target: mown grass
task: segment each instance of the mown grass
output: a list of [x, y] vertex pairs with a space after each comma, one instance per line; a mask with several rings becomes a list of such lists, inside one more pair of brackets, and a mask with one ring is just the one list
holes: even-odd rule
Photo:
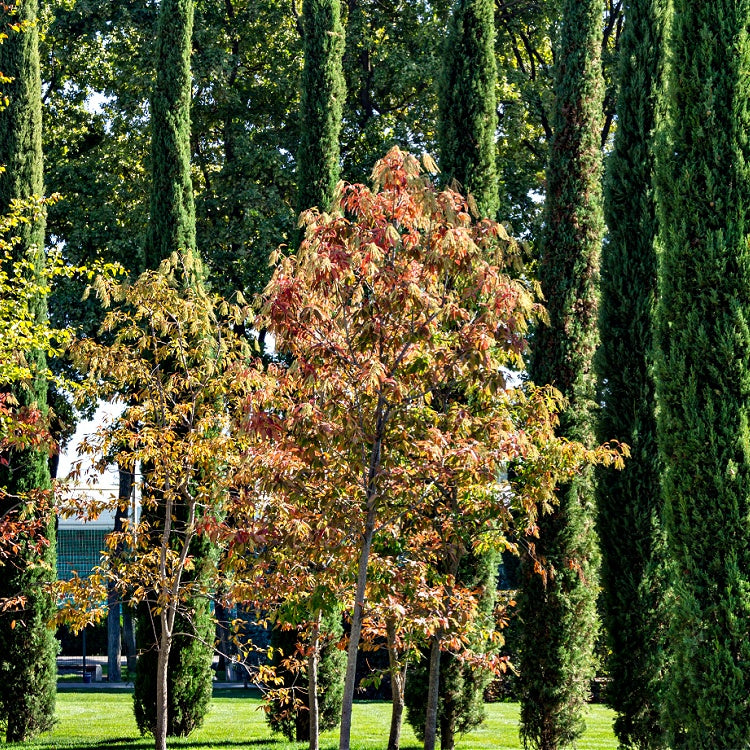
[[[130, 692], [95, 691], [64, 689], [58, 693], [58, 722], [55, 729], [32, 742], [8, 747], [44, 750], [126, 750], [145, 749], [153, 746], [152, 739], [139, 736], [132, 714], [132, 697]], [[302, 750], [304, 744], [290, 743], [270, 734], [265, 723], [257, 694], [249, 690], [217, 690], [210, 712], [203, 727], [187, 738], [170, 740], [170, 746], [187, 750], [254, 748], [258, 750]], [[458, 750], [517, 750], [521, 747], [518, 737], [518, 704], [499, 703], [488, 705], [488, 719], [480, 729], [462, 737], [458, 743]], [[389, 726], [390, 706], [383, 702], [360, 702], [355, 705], [353, 747], [357, 750], [385, 750]], [[617, 745], [611, 729], [612, 713], [601, 706], [592, 706], [589, 711], [587, 733], [577, 744], [578, 750], [614, 750]], [[420, 746], [409, 726], [405, 723], [402, 735], [402, 750], [419, 750]], [[326, 732], [321, 739], [321, 750], [334, 750], [337, 746], [337, 732]]]

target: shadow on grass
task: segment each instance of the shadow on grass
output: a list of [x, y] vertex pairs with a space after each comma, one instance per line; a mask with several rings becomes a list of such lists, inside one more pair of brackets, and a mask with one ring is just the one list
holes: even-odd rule
[[[152, 738], [117, 737], [98, 740], [64, 743], [57, 741], [48, 743], [42, 742], [34, 742], [33, 747], [42, 750], [102, 750], [120, 750], [153, 748], [153, 742]], [[218, 741], [204, 740], [173, 740], [168, 740], [168, 747], [177, 750], [189, 750], [193, 748], [202, 748], [206, 749], [264, 747], [271, 749], [288, 744], [276, 739], [252, 739], [239, 741], [222, 740]], [[324, 750], [335, 750], [332, 746]], [[14, 747], [24, 747], [22, 744]]]
[[[278, 750], [282, 748], [289, 750], [297, 749], [304, 750], [306, 743], [292, 743], [279, 739], [269, 738], [265, 739], [252, 739], [241, 741], [223, 740], [217, 741], [180, 739], [168, 741], [168, 747], [178, 750], [189, 750], [193, 748], [202, 748], [207, 750], [241, 748], [267, 748], [271, 750]], [[54, 750], [126, 750], [141, 750], [153, 747], [153, 742], [150, 738], [118, 737], [101, 740], [63, 744], [57, 742], [48, 744], [43, 742], [34, 743], [34, 748]], [[338, 750], [338, 742], [323, 743], [320, 750]], [[404, 745], [400, 750], [422, 750], [420, 745]]]

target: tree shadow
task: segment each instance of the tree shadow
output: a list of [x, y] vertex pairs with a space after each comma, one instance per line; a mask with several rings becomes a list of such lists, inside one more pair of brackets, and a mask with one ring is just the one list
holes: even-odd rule
[[[281, 740], [272, 739], [226, 740], [174, 740], [168, 741], [168, 746], [177, 750], [188, 750], [192, 748], [240, 748], [261, 747], [274, 748], [285, 743]], [[121, 750], [150, 748], [154, 746], [152, 738], [116, 737], [95, 741], [65, 744], [65, 750]]]

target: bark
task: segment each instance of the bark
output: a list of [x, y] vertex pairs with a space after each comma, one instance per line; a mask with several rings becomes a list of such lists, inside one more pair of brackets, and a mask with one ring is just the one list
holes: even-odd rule
[[386, 628], [391, 680], [392, 702], [392, 709], [390, 731], [387, 750], [399, 750], [403, 712], [405, 703], [404, 695], [405, 691], [407, 664], [401, 665], [396, 645], [396, 628], [394, 619], [390, 618], [386, 622]]
[[350, 750], [352, 712], [356, 678], [356, 670], [358, 649], [361, 633], [364, 602], [367, 579], [367, 570], [375, 525], [376, 515], [376, 507], [373, 498], [368, 509], [362, 547], [359, 559], [357, 583], [349, 643], [342, 710], [339, 750]]
[[456, 709], [451, 700], [445, 699], [443, 716], [441, 720], [441, 729], [440, 738], [441, 750], [454, 750], [455, 746], [455, 715]]
[[161, 634], [157, 665], [156, 702], [156, 724], [154, 736], [155, 750], [167, 750], [166, 742], [168, 723], [168, 664], [172, 641], [171, 630], [168, 625], [166, 615], [162, 613], [161, 622]]
[[318, 670], [320, 654], [320, 628], [322, 616], [322, 611], [318, 609], [311, 635], [310, 652], [308, 664], [308, 693], [309, 715], [309, 750], [319, 750], [319, 714], [318, 691]]
[[[108, 630], [108, 682], [121, 682], [121, 656], [122, 646], [120, 625], [121, 611], [120, 596], [113, 581], [109, 581], [107, 602], [108, 606], [107, 624]], [[114, 532], [117, 533], [122, 531], [129, 514], [129, 504], [134, 484], [134, 474], [126, 469], [119, 468], [119, 499], [122, 505], [117, 508], [114, 523]], [[122, 551], [121, 544], [114, 553], [118, 556]]]
[[432, 640], [430, 663], [429, 681], [424, 738], [424, 750], [435, 750], [437, 734], [437, 722], [440, 675], [440, 658], [441, 654], [440, 643], [440, 635], [436, 634]]
[[232, 659], [236, 652], [232, 642], [229, 622], [230, 614], [219, 599], [218, 593], [214, 601], [214, 613], [216, 621], [216, 636], [218, 641], [219, 653], [219, 662], [218, 666], [219, 670], [224, 669], [226, 673], [226, 679], [230, 682], [236, 681], [237, 677], [236, 662]]
[[128, 607], [122, 608], [122, 621], [123, 625], [122, 634], [122, 642], [127, 659], [127, 665], [130, 681], [132, 681], [136, 668], [137, 655], [136, 648], [136, 642], [133, 611]]
[[107, 620], [108, 636], [108, 682], [113, 683], [121, 681], [121, 670], [120, 666], [121, 658], [121, 644], [120, 621], [121, 610], [119, 594], [111, 581], [108, 584], [108, 594], [107, 598], [108, 606]]
[[352, 713], [354, 693], [356, 685], [356, 672], [358, 648], [360, 639], [367, 579], [367, 571], [377, 515], [377, 477], [381, 467], [383, 443], [385, 427], [389, 417], [389, 412], [381, 396], [377, 409], [375, 437], [372, 444], [366, 486], [366, 504], [367, 512], [358, 566], [357, 582], [350, 634], [342, 709], [339, 750], [350, 750]]

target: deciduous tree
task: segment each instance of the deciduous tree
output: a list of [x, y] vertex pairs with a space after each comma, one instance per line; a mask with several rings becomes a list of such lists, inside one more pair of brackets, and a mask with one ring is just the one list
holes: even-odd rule
[[[176, 273], [187, 272], [180, 282], [186, 286], [203, 285], [203, 271], [196, 245], [196, 222], [191, 167], [191, 143], [190, 112], [192, 79], [190, 62], [193, 34], [194, 0], [164, 0], [159, 7], [154, 54], [156, 75], [151, 97], [151, 205], [144, 253], [146, 268], [155, 269], [166, 259], [179, 252], [186, 256], [186, 262], [173, 268]], [[158, 739], [162, 731], [161, 720], [167, 720], [166, 731], [169, 735], [185, 736], [201, 724], [210, 703], [212, 688], [212, 626], [208, 602], [202, 598], [193, 603], [192, 632], [184, 636], [181, 615], [177, 619], [177, 628], [169, 622], [170, 669], [161, 670], [162, 645], [153, 649], [153, 644], [161, 642], [160, 629], [165, 624], [153, 614], [150, 604], [142, 606], [138, 614], [137, 634], [140, 652], [134, 689], [134, 706], [137, 723], [142, 731], [152, 731]], [[183, 575], [200, 578], [209, 562], [200, 560], [210, 552], [197, 537], [190, 552], [197, 563]], [[158, 696], [163, 691], [169, 695], [168, 710], [165, 718], [156, 713], [154, 707], [162, 704]], [[188, 523], [186, 506], [178, 506], [177, 514], [181, 523]], [[152, 523], [163, 524], [165, 516], [159, 510]], [[158, 682], [162, 676], [169, 681], [169, 687]]]
[[[113, 461], [133, 472], [138, 464], [144, 475], [141, 496], [144, 511], [139, 523], [131, 522], [121, 532], [109, 535], [109, 558], [90, 581], [74, 581], [61, 589], [66, 598], [61, 615], [79, 626], [86, 623], [91, 602], [101, 607], [110, 583], [124, 602], [144, 607], [157, 637], [152, 645], [156, 658], [154, 722], [145, 725], [154, 734], [156, 750], [164, 750], [170, 722], [186, 733], [196, 725], [196, 716], [181, 712], [170, 695], [169, 671], [175, 638], [198, 640], [202, 650], [213, 651], [213, 628], [206, 632], [202, 624], [211, 591], [209, 580], [212, 558], [196, 553], [196, 543], [208, 539], [204, 533], [226, 510], [240, 443], [229, 430], [229, 413], [240, 405], [247, 380], [243, 374], [248, 353], [246, 346], [232, 334], [232, 326], [244, 320], [244, 314], [227, 320], [201, 285], [185, 286], [174, 281], [194, 273], [190, 267], [175, 269], [164, 263], [161, 271], [145, 273], [131, 286], [101, 279], [95, 288], [109, 310], [104, 321], [104, 330], [114, 338], [110, 345], [83, 338], [71, 349], [75, 362], [88, 375], [87, 386], [92, 393], [112, 399], [128, 393], [128, 407], [118, 421], [100, 429], [95, 437], [84, 445], [84, 452], [93, 455], [96, 467], [103, 470]], [[118, 497], [98, 505], [72, 509], [85, 515], [95, 515], [104, 508], [119, 505]]]
[[[518, 251], [500, 226], [488, 220], [472, 225], [464, 199], [450, 191], [437, 191], [421, 173], [417, 160], [394, 149], [375, 167], [373, 192], [362, 185], [344, 186], [334, 214], [306, 213], [306, 238], [296, 254], [282, 258], [267, 289], [259, 322], [273, 334], [280, 350], [290, 355], [292, 365], [271, 366], [267, 388], [255, 390], [248, 404], [248, 477], [253, 479], [255, 491], [292, 522], [300, 539], [315, 539], [303, 549], [323, 551], [346, 594], [351, 625], [340, 741], [341, 750], [349, 749], [357, 651], [367, 609], [369, 572], [387, 559], [373, 554], [373, 542], [393, 519], [407, 515], [420, 521], [411, 554], [429, 585], [423, 593], [432, 603], [423, 632], [450, 647], [458, 642], [451, 626], [464, 616], [467, 592], [456, 584], [455, 575], [424, 567], [424, 556], [444, 559], [444, 539], [453, 537], [453, 527], [471, 518], [487, 527], [485, 544], [504, 544], [503, 524], [517, 513], [523, 529], [534, 522], [537, 507], [550, 503], [557, 480], [574, 473], [582, 460], [613, 458], [610, 451], [592, 451], [553, 435], [557, 400], [552, 391], [507, 389], [502, 367], [520, 365], [529, 320], [541, 312], [528, 286], [501, 273]], [[496, 482], [501, 468], [509, 459], [522, 462], [512, 493], [502, 493]], [[456, 388], [466, 396], [443, 410], [437, 407], [442, 395]], [[249, 524], [253, 534], [271, 533], [279, 524]]]

